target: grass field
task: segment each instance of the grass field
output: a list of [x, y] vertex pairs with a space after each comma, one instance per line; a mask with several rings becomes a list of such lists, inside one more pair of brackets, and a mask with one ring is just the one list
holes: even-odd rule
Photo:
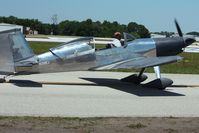
[[40, 54], [46, 52], [51, 48], [55, 47], [61, 43], [47, 42], [29, 42], [30, 46], [33, 50], [34, 53], [36, 54]]
[[[183, 54], [179, 54], [183, 57], [184, 57], [184, 60], [181, 61], [176, 63], [165, 65], [164, 64], [161, 68], [161, 71], [165, 73], [177, 73], [192, 74], [199, 74], [199, 53], [181, 53]], [[152, 69], [149, 69], [146, 71], [151, 72], [152, 72]]]
[[[193, 74], [199, 74], [199, 53], [183, 53], [180, 55], [184, 57], [184, 60], [180, 62], [175, 63], [162, 66], [161, 68], [161, 72], [166, 73], [176, 73]], [[50, 48], [55, 47], [61, 43], [57, 43], [41, 42], [30, 42], [30, 46], [32, 47], [35, 54], [39, 54], [45, 52], [47, 52]], [[111, 70], [114, 71], [118, 71], [127, 72], [136, 71], [132, 69], [120, 69], [118, 70]], [[145, 71], [148, 72], [153, 72], [153, 69], [151, 68], [149, 68]], [[105, 47], [103, 45], [96, 45], [97, 48]]]

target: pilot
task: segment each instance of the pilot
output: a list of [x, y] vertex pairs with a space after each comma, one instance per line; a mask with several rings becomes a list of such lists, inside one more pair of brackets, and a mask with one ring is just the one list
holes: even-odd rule
[[121, 47], [122, 45], [122, 41], [121, 40], [122, 36], [120, 32], [115, 32], [114, 35], [115, 39], [109, 44], [107, 44], [106, 48], [108, 48]]

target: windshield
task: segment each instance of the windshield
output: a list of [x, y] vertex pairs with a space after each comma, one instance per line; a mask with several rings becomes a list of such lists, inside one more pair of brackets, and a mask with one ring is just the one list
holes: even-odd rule
[[136, 39], [133, 35], [123, 32], [125, 33], [123, 33], [124, 37], [124, 47], [128, 45], [128, 43]]

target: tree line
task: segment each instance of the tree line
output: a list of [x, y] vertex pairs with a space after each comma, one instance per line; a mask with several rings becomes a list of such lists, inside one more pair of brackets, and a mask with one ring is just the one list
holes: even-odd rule
[[[176, 34], [174, 33], [176, 32], [172, 32], [162, 31], [160, 32], [155, 32], [151, 33], [154, 34], [165, 35], [166, 37], [170, 37]], [[185, 34], [187, 35], [191, 35], [199, 37], [197, 36], [199, 36], [199, 32], [193, 31], [194, 32], [189, 32]]]
[[131, 22], [126, 25], [125, 24], [121, 24], [115, 21], [113, 22], [106, 21], [106, 20], [102, 22], [98, 21], [92, 21], [92, 19], [88, 19], [80, 22], [81, 21], [74, 21], [66, 20], [56, 24], [43, 23], [37, 19], [23, 19], [12, 16], [8, 16], [10, 17], [0, 17], [0, 23], [7, 23], [12, 24], [21, 25], [25, 27], [29, 27], [33, 30], [37, 30], [39, 34], [43, 34], [48, 35], [52, 33], [55, 35], [59, 35], [76, 36], [86, 36], [105, 37], [113, 37], [114, 32], [118, 31], [121, 32], [127, 32], [133, 35], [138, 38], [145, 38], [150, 37], [150, 33], [149, 31], [144, 25], [138, 24], [135, 22]]
[[199, 36], [199, 32], [192, 31], [194, 32], [188, 32], [187, 35], [190, 35]]

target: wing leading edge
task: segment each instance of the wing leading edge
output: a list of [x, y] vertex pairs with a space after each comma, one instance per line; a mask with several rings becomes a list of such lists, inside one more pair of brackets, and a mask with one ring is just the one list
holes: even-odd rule
[[93, 69], [96, 70], [110, 69], [127, 68], [132, 68], [137, 69], [150, 67], [162, 65], [175, 62], [182, 60], [183, 58], [179, 56], [166, 56], [164, 57], [141, 57], [136, 59], [132, 59], [118, 62], [108, 65], [95, 68]]

